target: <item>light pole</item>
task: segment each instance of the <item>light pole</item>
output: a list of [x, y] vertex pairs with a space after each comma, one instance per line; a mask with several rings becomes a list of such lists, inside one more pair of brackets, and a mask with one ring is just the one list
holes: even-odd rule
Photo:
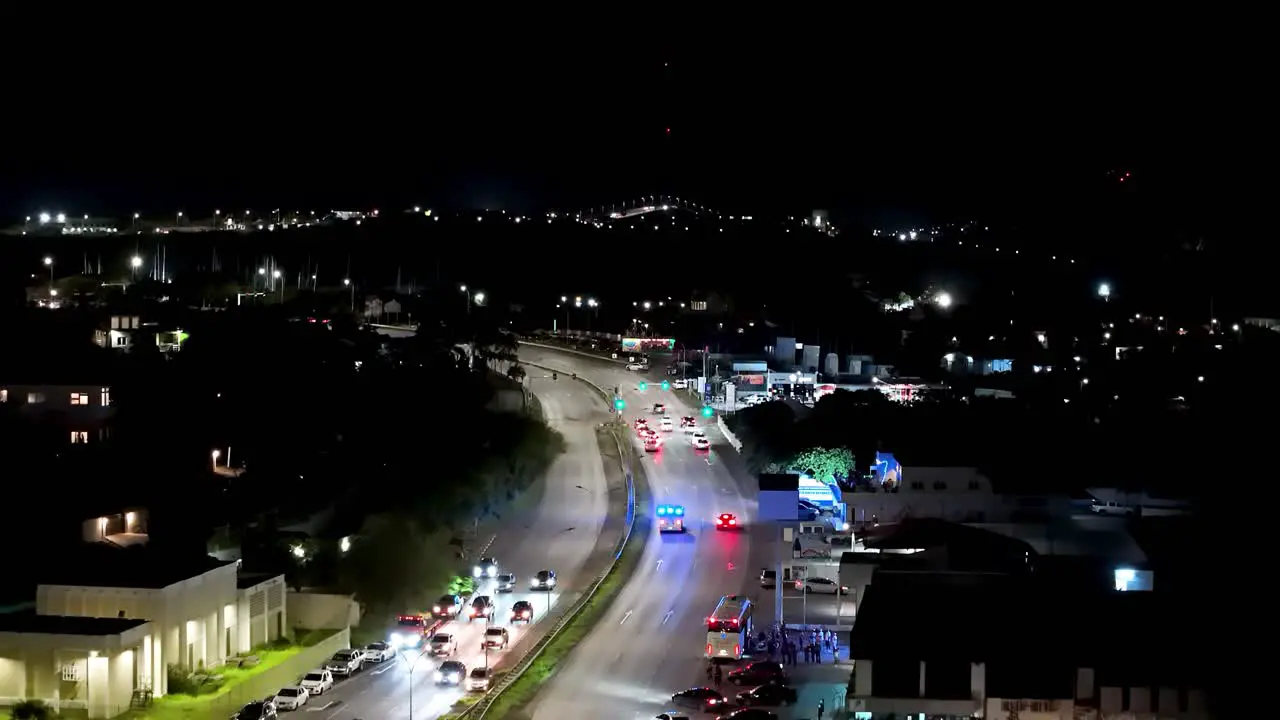
[[50, 256], [44, 256], [43, 261], [44, 265], [48, 267], [50, 279], [49, 281], [50, 293], [52, 295], [54, 291], [54, 259]]
[[277, 269], [278, 270], [273, 270], [272, 276], [273, 286], [278, 283], [279, 287], [279, 299], [281, 303], [283, 300], [284, 283], [281, 279], [281, 271]]
[[217, 469], [217, 462], [221, 455], [221, 451], [217, 449], [211, 450], [211, 456], [212, 468], [215, 473]]
[[136, 274], [143, 262], [142, 257], [135, 255], [130, 258], [131, 278], [136, 281]]
[[470, 315], [471, 307], [471, 296], [467, 285], [464, 284], [460, 286], [460, 292], [462, 292], [466, 298], [466, 311], [467, 315]]
[[350, 278], [343, 278], [343, 285], [350, 288], [350, 311], [354, 314], [354, 285]]
[[408, 679], [409, 679], [408, 687], [409, 697], [409, 720], [413, 719], [413, 702], [414, 690], [412, 678], [414, 669], [419, 660], [428, 654], [431, 646], [424, 647], [409, 665]]

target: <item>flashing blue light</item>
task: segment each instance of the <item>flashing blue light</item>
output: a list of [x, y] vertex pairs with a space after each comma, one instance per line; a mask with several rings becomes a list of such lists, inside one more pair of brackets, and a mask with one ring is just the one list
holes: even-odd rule
[[660, 515], [665, 515], [668, 509], [664, 506], [659, 506], [657, 509], [657, 514]]
[[681, 516], [685, 513], [683, 507], [678, 507], [676, 508], [675, 509], [675, 514], [679, 516]]

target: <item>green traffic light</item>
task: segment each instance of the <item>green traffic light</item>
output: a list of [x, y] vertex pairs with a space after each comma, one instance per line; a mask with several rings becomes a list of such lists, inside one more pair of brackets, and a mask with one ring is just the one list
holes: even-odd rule
[[638, 385], [638, 389], [641, 391], [645, 391], [647, 388], [647, 383], [642, 381]]
[[701, 413], [703, 417], [711, 417], [713, 414], [713, 408], [709, 406], [703, 406]]
[[670, 384], [668, 381], [664, 380], [661, 384], [661, 388], [665, 391], [670, 389]]
[[625, 401], [621, 398], [616, 398], [614, 402], [614, 406], [616, 410], [621, 411], [625, 408]]

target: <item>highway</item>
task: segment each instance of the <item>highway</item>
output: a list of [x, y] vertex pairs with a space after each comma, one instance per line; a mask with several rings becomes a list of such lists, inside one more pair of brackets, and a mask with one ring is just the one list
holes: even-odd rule
[[[500, 596], [492, 591], [492, 580], [483, 584], [476, 594], [489, 594], [496, 603], [496, 625], [509, 627], [513, 649], [531, 631], [522, 624], [512, 626], [508, 621], [513, 602], [529, 599], [535, 607], [535, 622], [541, 620], [561, 600], [562, 592], [529, 592], [525, 589], [535, 573], [542, 569], [555, 569], [559, 577], [558, 587], [574, 594], [595, 576], [579, 571], [596, 546], [607, 511], [609, 490], [593, 427], [609, 418], [602, 399], [583, 384], [566, 379], [555, 382], [530, 368], [529, 380], [550, 424], [564, 435], [568, 450], [556, 462], [548, 476], [541, 501], [521, 514], [506, 518], [486, 554], [495, 557], [506, 571], [515, 572], [521, 591]], [[379, 665], [371, 664], [351, 679], [339, 682], [333, 691], [312, 699], [303, 710], [325, 720], [397, 720], [410, 717], [410, 689], [412, 685], [414, 720], [439, 717], [465, 692], [461, 689], [436, 687], [433, 675], [439, 661], [426, 656], [415, 662], [416, 650]], [[458, 658], [470, 669], [486, 663], [479, 641], [485, 629], [481, 621], [471, 622], [452, 622], [443, 631], [457, 634], [459, 641]], [[501, 665], [509, 651], [490, 651], [490, 665]]]
[[[696, 453], [678, 427], [660, 452], [647, 455], [644, 462], [655, 503], [683, 504], [689, 533], [652, 536], [641, 565], [597, 628], [577, 647], [567, 663], [536, 699], [531, 712], [534, 720], [559, 720], [565, 717], [651, 718], [668, 707], [670, 694], [705, 681], [705, 619], [722, 595], [742, 592], [759, 593], [758, 572], [765, 563], [750, 555], [752, 546], [768, 546], [749, 526], [755, 514], [755, 488], [742, 486], [719, 460], [720, 452], [733, 452], [710, 422], [706, 429], [713, 446], [710, 452]], [[627, 405], [624, 414], [630, 424], [639, 416], [649, 417], [653, 402], [670, 403], [672, 417], [697, 414], [680, 399], [689, 396], [661, 390], [658, 369], [647, 375], [625, 371], [620, 364], [522, 345], [519, 357], [587, 378], [607, 389], [619, 386]], [[744, 532], [715, 531], [713, 517], [723, 512], [734, 513], [749, 528]], [[636, 386], [642, 378], [650, 385], [642, 394]], [[773, 618], [759, 617], [767, 628]]]

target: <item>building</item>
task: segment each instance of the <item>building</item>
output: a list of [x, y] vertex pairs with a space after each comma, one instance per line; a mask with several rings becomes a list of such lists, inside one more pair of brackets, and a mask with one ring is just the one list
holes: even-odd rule
[[[178, 666], [192, 671], [219, 666], [228, 659], [281, 636], [286, 628], [284, 576], [240, 577], [236, 565], [206, 556], [178, 556], [142, 543], [126, 548], [115, 542], [92, 542], [76, 547], [47, 568], [37, 588], [34, 611], [0, 614], [0, 705], [36, 698], [56, 708], [87, 710], [89, 718], [107, 718], [125, 710], [137, 695], [157, 697], [167, 693], [169, 666]], [[106, 530], [105, 537], [120, 535]]]
[[[1191, 660], [1206, 651], [1198, 633], [1173, 631], [1168, 626], [1191, 614], [1190, 609], [1156, 593], [1101, 592], [1054, 585], [1023, 577], [988, 577], [959, 582], [951, 574], [903, 574], [876, 583], [867, 591], [850, 637], [850, 653], [855, 665], [845, 706], [859, 720], [895, 717], [968, 718], [1017, 718], [1021, 720], [1065, 720], [1073, 718], [1152, 720], [1168, 718], [1187, 720], [1210, 717], [1198, 663]], [[1170, 633], [1176, 634], [1176, 652], [1170, 652]]]
[[0, 377], [0, 404], [11, 405], [20, 417], [32, 422], [56, 429], [72, 444], [99, 442], [109, 436], [109, 422], [113, 415], [111, 387], [103, 381], [73, 384], [67, 383], [53, 384], [3, 383]]
[[94, 332], [94, 342], [100, 347], [128, 352], [131, 348], [137, 333], [141, 328], [140, 318], [136, 315], [110, 315]]

